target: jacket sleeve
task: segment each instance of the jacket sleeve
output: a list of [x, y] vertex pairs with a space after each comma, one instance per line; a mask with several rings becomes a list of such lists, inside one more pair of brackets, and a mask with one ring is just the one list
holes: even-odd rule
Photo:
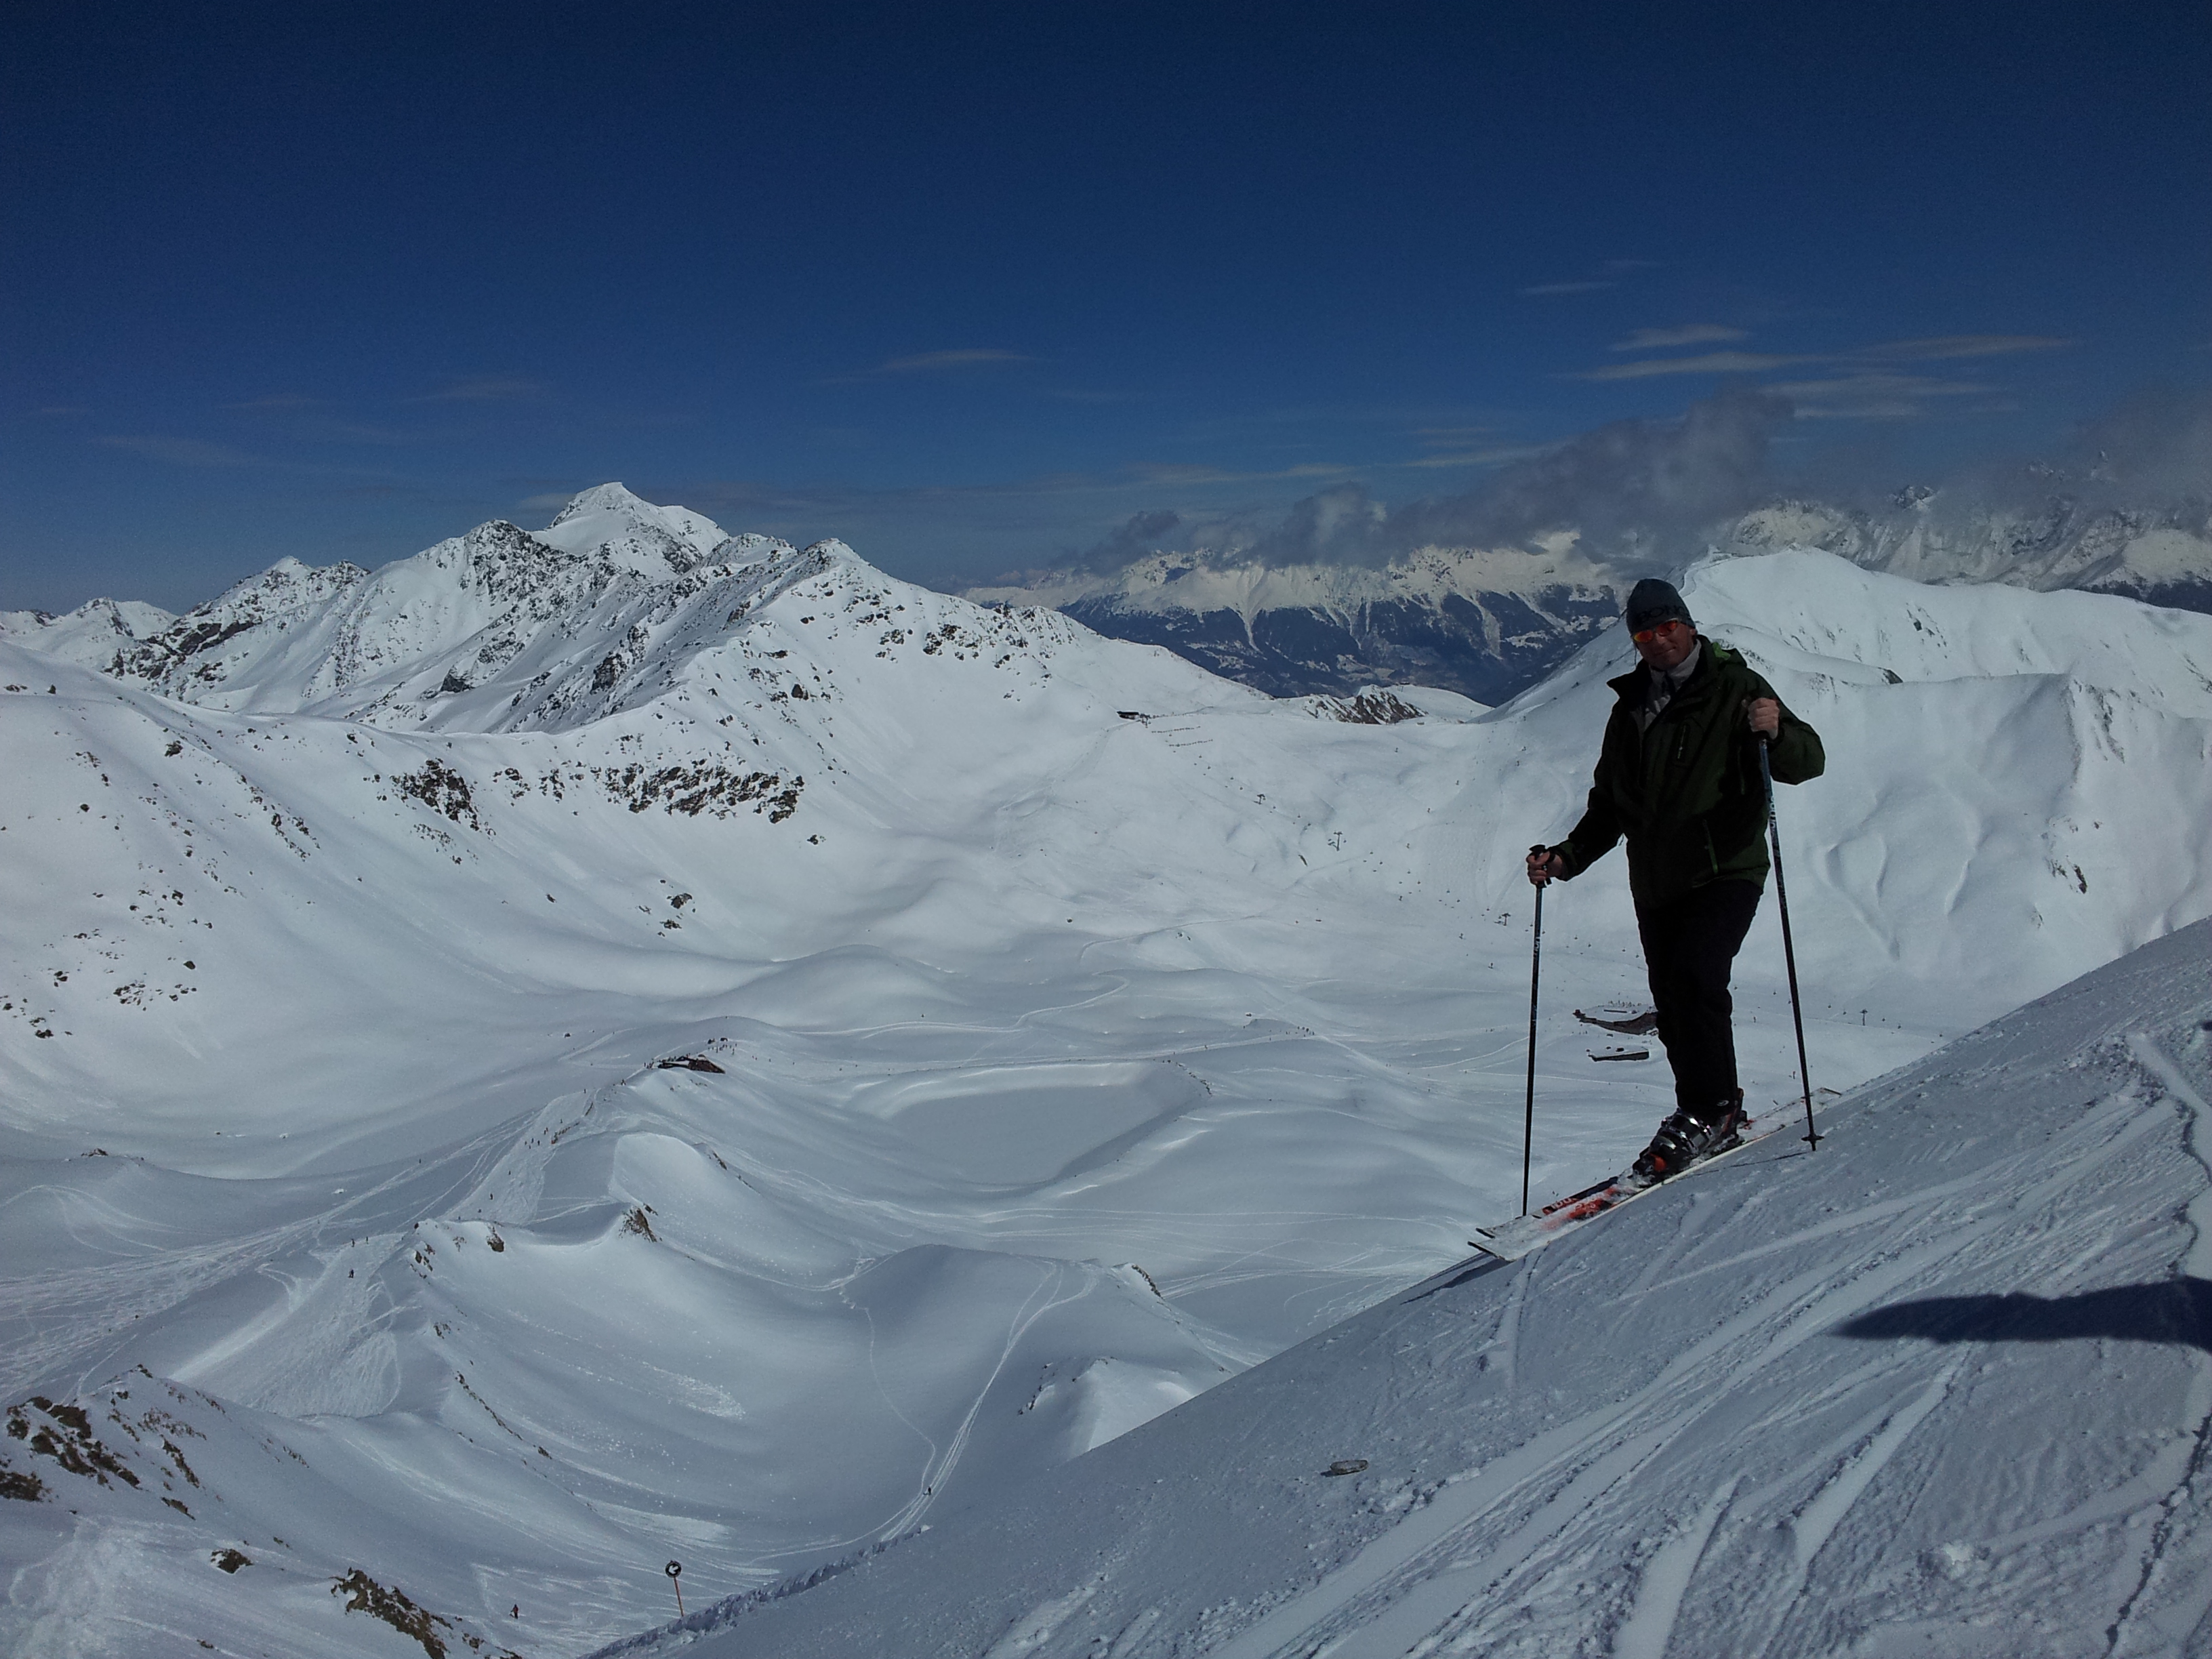
[[[1793, 786], [1822, 775], [1825, 770], [1825, 748], [1814, 729], [1791, 713], [1785, 703], [1782, 708], [1779, 729], [1776, 737], [1769, 741], [1769, 766], [1775, 781]], [[1780, 700], [1769, 686], [1760, 694]]]
[[1549, 849], [1561, 856], [1565, 867], [1562, 879], [1571, 879], [1609, 851], [1621, 838], [1623, 829], [1614, 806], [1610, 773], [1612, 748], [1609, 743], [1601, 750], [1583, 815], [1564, 842]]

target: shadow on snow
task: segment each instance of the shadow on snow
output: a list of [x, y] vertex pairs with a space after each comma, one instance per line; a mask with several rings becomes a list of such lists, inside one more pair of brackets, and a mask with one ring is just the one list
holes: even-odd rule
[[1937, 1297], [1903, 1303], [1867, 1312], [1835, 1328], [1840, 1335], [1863, 1340], [1916, 1338], [1939, 1342], [2048, 1342], [2087, 1339], [2114, 1339], [2191, 1346], [2212, 1352], [2212, 1280], [2191, 1277], [2158, 1283], [2128, 1285], [2048, 1298], [2024, 1293]]

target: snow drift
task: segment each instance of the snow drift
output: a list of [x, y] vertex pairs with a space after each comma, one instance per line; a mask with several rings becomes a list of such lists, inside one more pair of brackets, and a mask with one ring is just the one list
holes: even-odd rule
[[2200, 922], [1900, 1070], [1834, 1110], [1817, 1153], [1781, 1134], [1513, 1264], [1473, 1259], [1323, 1334], [1108, 1447], [788, 1597], [705, 1610], [690, 1622], [696, 1645], [647, 1638], [607, 1651], [731, 1659], [896, 1652], [1393, 1659], [1403, 1654], [2162, 1654], [2200, 1651], [2212, 1632], [2212, 1518], [2202, 1487], [2212, 1407], [2212, 927]]

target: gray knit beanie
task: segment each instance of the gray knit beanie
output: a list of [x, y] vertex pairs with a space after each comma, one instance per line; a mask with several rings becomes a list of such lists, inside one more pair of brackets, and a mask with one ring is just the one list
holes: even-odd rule
[[1633, 634], [1675, 618], [1694, 626], [1693, 620], [1676, 588], [1670, 583], [1653, 577], [1639, 580], [1630, 592], [1625, 606], [1626, 624]]

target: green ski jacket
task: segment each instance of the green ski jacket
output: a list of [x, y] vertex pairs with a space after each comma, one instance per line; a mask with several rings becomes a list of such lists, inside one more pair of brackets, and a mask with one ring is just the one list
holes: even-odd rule
[[[1746, 726], [1745, 704], [1777, 693], [1736, 651], [1700, 636], [1698, 666], [1645, 732], [1638, 733], [1637, 716], [1645, 700], [1646, 672], [1643, 665], [1608, 683], [1619, 696], [1606, 728], [1585, 813], [1564, 842], [1550, 849], [1562, 856], [1565, 879], [1578, 875], [1626, 836], [1632, 891], [1639, 909], [1674, 899], [1717, 879], [1748, 880], [1762, 887], [1770, 865], [1765, 838], [1766, 811], [1759, 772], [1757, 736]], [[1819, 735], [1784, 707], [1768, 756], [1776, 782], [1798, 784], [1822, 774], [1826, 757]]]

